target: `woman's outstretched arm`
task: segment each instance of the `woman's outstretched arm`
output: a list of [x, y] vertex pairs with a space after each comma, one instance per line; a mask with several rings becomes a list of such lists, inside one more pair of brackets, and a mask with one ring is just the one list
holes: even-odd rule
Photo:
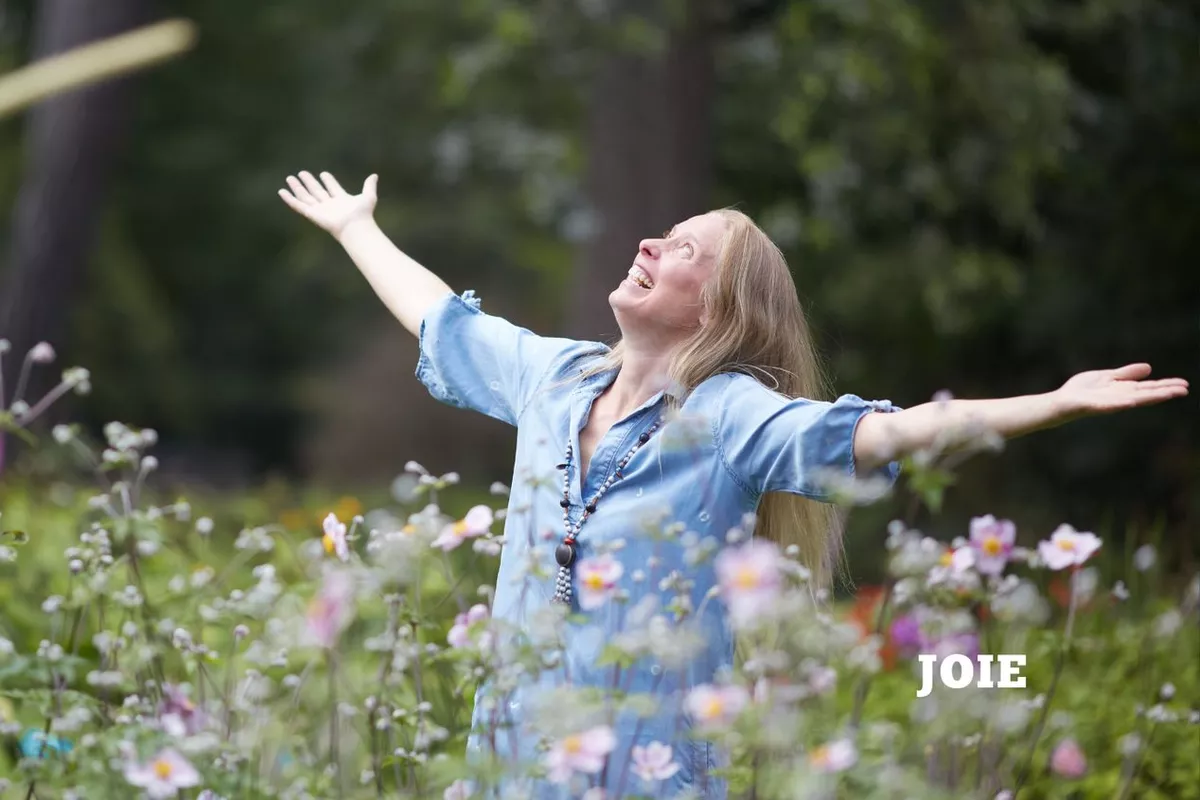
[[1075, 375], [1057, 390], [1042, 394], [999, 399], [959, 400], [926, 403], [891, 414], [871, 414], [861, 420], [855, 432], [854, 451], [857, 470], [865, 471], [930, 446], [946, 431], [981, 428], [1007, 439], [1059, 425], [1075, 419], [1153, 404], [1188, 395], [1188, 382], [1179, 378], [1146, 380], [1152, 370], [1149, 364], [1138, 363], [1111, 370], [1088, 371]]
[[322, 171], [320, 182], [308, 171], [301, 171], [298, 178], [288, 175], [287, 182], [291, 191], [282, 188], [278, 193], [288, 206], [333, 236], [343, 247], [387, 307], [406, 329], [416, 336], [427, 311], [440, 299], [453, 290], [440, 278], [397, 248], [377, 225], [373, 217], [377, 196], [378, 176], [372, 175], [367, 178], [360, 194], [352, 195], [346, 192], [331, 174]]

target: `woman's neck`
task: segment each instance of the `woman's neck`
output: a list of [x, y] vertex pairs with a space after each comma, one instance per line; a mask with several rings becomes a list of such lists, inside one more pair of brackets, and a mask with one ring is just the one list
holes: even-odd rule
[[627, 341], [620, 369], [615, 379], [605, 392], [606, 398], [618, 419], [624, 418], [656, 394], [666, 389], [669, 383], [670, 351], [663, 348], [638, 348]]

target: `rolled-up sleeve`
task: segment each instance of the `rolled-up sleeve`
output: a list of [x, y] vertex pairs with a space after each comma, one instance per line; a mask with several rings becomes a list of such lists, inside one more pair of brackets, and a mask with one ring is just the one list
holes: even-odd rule
[[[832, 402], [788, 398], [767, 388], [748, 375], [728, 375], [717, 399], [718, 411], [713, 417], [713, 435], [726, 467], [735, 479], [750, 493], [788, 492], [819, 500], [830, 500], [833, 487], [850, 479], [867, 476], [855, 474], [854, 437], [858, 423], [869, 413], [900, 411], [889, 401], [868, 401], [851, 394], [842, 395]], [[892, 463], [870, 472], [870, 476], [895, 481], [900, 465]]]
[[421, 324], [419, 335], [420, 353], [415, 373], [434, 398], [452, 406], [474, 410], [516, 426], [537, 386], [557, 360], [566, 357], [581, 344], [573, 340], [538, 336], [501, 318], [484, 313], [474, 292], [469, 290], [460, 295], [448, 294], [428, 311]]

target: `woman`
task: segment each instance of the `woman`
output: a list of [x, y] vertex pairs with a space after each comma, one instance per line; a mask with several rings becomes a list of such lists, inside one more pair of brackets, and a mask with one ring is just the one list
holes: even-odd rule
[[[646, 658], [620, 677], [623, 689], [655, 694], [660, 706], [651, 717], [611, 719], [618, 743], [599, 781], [613, 798], [628, 786], [626, 757], [632, 745], [669, 743], [678, 769], [660, 788], [666, 798], [688, 789], [703, 797], [722, 797], [725, 787], [710, 774], [720, 761], [712, 747], [688, 735], [690, 715], [682, 700], [692, 687], [716, 683], [733, 660], [733, 638], [724, 605], [706, 598], [718, 581], [711, 559], [694, 560], [637, 530], [672, 523], [720, 541], [749, 514], [758, 515], [753, 535], [796, 544], [819, 582], [829, 580], [840, 552], [839, 528], [830, 498], [830, 483], [870, 473], [894, 481], [898, 457], [930, 445], [946, 429], [975, 423], [1007, 438], [1090, 414], [1154, 403], [1187, 394], [1183, 379], [1147, 380], [1148, 364], [1081, 373], [1050, 393], [996, 400], [954, 400], [902, 409], [848, 395], [826, 403], [817, 362], [793, 281], [781, 252], [744, 214], [718, 210], [680, 222], [666, 236], [642, 241], [626, 277], [608, 298], [622, 334], [617, 346], [541, 337], [482, 312], [471, 291], [457, 296], [445, 283], [394, 247], [373, 221], [378, 177], [371, 175], [358, 195], [347, 194], [331, 175], [302, 172], [279, 193], [287, 205], [336, 237], [401, 324], [421, 340], [417, 375], [440, 401], [482, 412], [518, 427], [517, 453], [492, 617], [524, 630], [555, 601], [582, 612], [585, 621], [569, 626], [562, 668], [495, 701], [484, 691], [475, 711], [478, 727], [506, 731], [484, 737], [499, 753], [535, 757], [534, 737], [521, 729], [530, 721], [572, 717], [567, 707], [540, 719], [536, 707], [563, 680], [575, 686], [609, 686], [615, 668], [596, 665], [605, 642], [620, 631], [623, 615], [660, 595], [665, 577], [693, 616], [703, 640], [683, 663], [670, 663], [672, 651]], [[614, 583], [630, 594], [628, 604], [600, 602]], [[588, 746], [569, 728], [556, 733], [577, 748]]]

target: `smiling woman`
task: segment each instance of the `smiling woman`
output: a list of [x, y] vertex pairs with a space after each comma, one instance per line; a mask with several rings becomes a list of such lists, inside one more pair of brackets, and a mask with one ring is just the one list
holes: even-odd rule
[[[483, 312], [473, 292], [458, 293], [396, 248], [373, 222], [377, 178], [369, 177], [359, 195], [348, 195], [331, 175], [302, 173], [279, 192], [288, 206], [336, 236], [392, 313], [421, 341], [416, 375], [440, 401], [493, 416], [517, 427], [517, 450], [492, 617], [530, 635], [556, 600], [580, 614], [566, 629], [560, 668], [504, 687], [485, 685], [477, 694], [472, 754], [490, 751], [508, 761], [535, 762], [550, 741], [551, 773], [535, 788], [538, 798], [571, 797], [571, 773], [597, 774], [594, 786], [618, 797], [631, 766], [630, 754], [671, 749], [679, 769], [663, 769], [657, 796], [725, 797], [726, 785], [714, 773], [727, 757], [713, 745], [692, 735], [742, 695], [721, 683], [734, 658], [734, 622], [718, 588], [724, 582], [759, 584], [769, 577], [724, 558], [696, 563], [683, 549], [663, 551], [636, 531], [671, 524], [723, 543], [728, 532], [797, 546], [817, 585], [829, 582], [840, 555], [840, 525], [831, 487], [869, 473], [886, 482], [896, 479], [898, 458], [936, 442], [950, 428], [974, 421], [1008, 437], [1084, 415], [1181, 397], [1188, 389], [1182, 380], [1146, 381], [1148, 365], [1078, 375], [1054, 392], [1019, 399], [933, 402], [905, 410], [848, 394], [829, 400], [793, 278], [781, 252], [747, 215], [731, 210], [717, 210], [681, 222], [662, 238], [642, 240], [627, 275], [608, 297], [623, 337], [616, 345], [541, 336]], [[620, 630], [625, 608], [661, 607], [667, 582], [686, 598], [687, 614], [677, 616], [677, 629], [659, 631], [664, 642], [680, 636], [684, 618], [697, 640], [633, 662], [622, 676], [622, 691], [654, 696], [656, 707], [645, 714], [617, 713], [605, 727], [552, 731], [556, 715], [535, 713], [559, 685], [605, 688], [614, 678], [601, 656]], [[627, 603], [606, 603], [623, 575], [643, 577], [623, 584]]]

